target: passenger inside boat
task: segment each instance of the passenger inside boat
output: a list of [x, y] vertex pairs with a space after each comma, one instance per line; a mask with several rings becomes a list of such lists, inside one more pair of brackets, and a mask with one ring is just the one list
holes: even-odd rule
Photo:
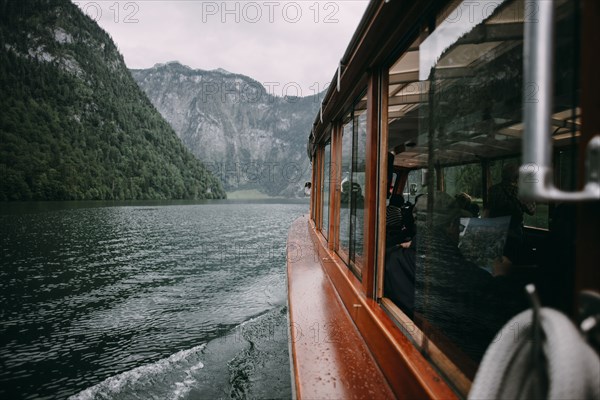
[[468, 193], [462, 192], [455, 195], [455, 199], [460, 209], [466, 211], [466, 217], [472, 217], [476, 218], [480, 216], [480, 209], [478, 205], [473, 200], [471, 196]]
[[[504, 322], [503, 309], [515, 309], [514, 299], [506, 298], [513, 288], [511, 281], [498, 278], [492, 273], [478, 265], [473, 259], [468, 259], [459, 247], [461, 219], [463, 212], [452, 197], [444, 192], [435, 192], [433, 202], [434, 212], [427, 215], [424, 223], [420, 223], [417, 244], [419, 250], [416, 264], [415, 281], [415, 313], [428, 324], [438, 337], [450, 340], [469, 356], [473, 360], [481, 359], [488, 345]], [[484, 246], [494, 246], [494, 239], [490, 237], [479, 242]]]
[[386, 264], [384, 283], [384, 289], [387, 295], [409, 318], [413, 319], [414, 307], [415, 273], [416, 265], [416, 241], [412, 241], [405, 244], [397, 245], [386, 251]]
[[389, 200], [386, 210], [386, 264], [384, 282], [384, 287], [387, 293], [390, 293], [390, 299], [401, 309], [412, 318], [414, 306], [414, 292], [415, 250], [412, 239], [416, 233], [411, 204], [404, 201], [403, 195], [394, 191], [398, 176], [394, 172], [394, 159], [396, 155], [392, 152], [388, 152], [387, 186], [388, 190], [387, 196]]
[[[428, 224], [426, 213], [419, 212], [418, 228], [409, 242], [394, 235], [396, 245], [388, 246], [386, 253], [384, 288], [387, 297], [395, 303], [409, 318], [414, 319], [416, 310], [419, 322], [426, 321], [429, 327], [436, 330], [438, 337], [443, 336], [457, 344], [474, 359], [480, 359], [488, 344], [504, 321], [502, 314], [496, 311], [501, 308], [516, 308], [507, 306], [514, 301], [504, 298], [511, 282], [498, 280], [491, 274], [465, 258], [458, 247], [461, 223], [461, 217], [465, 215], [465, 210], [460, 208], [457, 201], [445, 192], [434, 192], [434, 211]], [[394, 215], [387, 218], [386, 232], [394, 233], [394, 224], [398, 218]], [[427, 204], [427, 194], [419, 197], [419, 204]], [[417, 253], [425, 254], [417, 259]], [[468, 326], [469, 335], [464, 334]]]
[[535, 202], [524, 202], [518, 198], [518, 165], [511, 163], [504, 165], [502, 172], [502, 181], [490, 187], [488, 196], [489, 200], [489, 217], [492, 218], [506, 216], [510, 216], [510, 223], [506, 242], [503, 255], [513, 264], [526, 264], [532, 257], [528, 257], [523, 230], [523, 217], [525, 213], [529, 215], [534, 215], [536, 207]]
[[402, 195], [392, 195], [390, 202], [386, 210], [386, 263], [384, 285], [385, 292], [390, 294], [390, 299], [411, 318], [414, 310], [414, 286], [416, 259], [416, 243], [414, 239], [416, 235], [416, 228], [413, 213], [413, 206], [409, 203], [405, 203]]
[[306, 197], [310, 197], [311, 193], [312, 183], [310, 182], [306, 182], [304, 188], [304, 194]]

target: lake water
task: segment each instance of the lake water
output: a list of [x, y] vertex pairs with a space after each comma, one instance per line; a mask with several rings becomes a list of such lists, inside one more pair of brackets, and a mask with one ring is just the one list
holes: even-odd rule
[[202, 204], [170, 203], [133, 203], [121, 205], [94, 203], [3, 204], [0, 216], [0, 399], [64, 398], [83, 399], [291, 398], [287, 328], [285, 249], [288, 228], [293, 220], [308, 211], [308, 204], [214, 202]]

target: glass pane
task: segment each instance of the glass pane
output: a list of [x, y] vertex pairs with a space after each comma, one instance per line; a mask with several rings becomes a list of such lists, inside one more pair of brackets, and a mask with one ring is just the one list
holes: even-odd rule
[[[445, 49], [429, 75], [428, 103], [421, 108], [422, 121], [419, 125], [419, 132], [433, 151], [429, 151], [428, 170], [432, 174], [438, 165], [456, 165], [443, 168], [443, 180], [429, 180], [427, 208], [420, 208], [417, 230], [414, 317], [428, 336], [438, 338], [438, 343], [450, 343], [457, 348], [454, 361], [465, 370], [470, 362], [478, 362], [492, 339], [506, 321], [506, 317], [516, 314], [523, 306], [520, 286], [507, 285], [501, 293], [494, 276], [501, 266], [504, 247], [511, 219], [505, 212], [494, 213], [491, 209], [489, 218], [479, 219], [474, 211], [482, 206], [481, 164], [472, 163], [480, 157], [487, 159], [520, 153], [520, 138], [503, 133], [501, 128], [522, 122], [522, 67], [523, 61], [522, 24], [515, 28], [514, 21], [493, 23], [494, 34], [485, 41], [478, 40], [476, 35], [485, 29], [492, 30], [493, 17]], [[512, 187], [506, 195], [516, 202], [516, 193]]]
[[365, 189], [366, 141], [366, 110], [357, 110], [354, 114], [354, 126], [353, 133], [355, 137], [353, 149], [353, 164], [351, 176], [351, 240], [350, 257], [354, 264], [355, 273], [360, 277], [362, 273], [361, 269], [363, 264], [364, 225]]
[[[523, 2], [510, 2], [476, 27], [466, 33], [443, 51], [429, 76], [428, 102], [421, 109], [419, 132], [427, 140], [429, 148], [428, 170], [432, 172], [440, 165], [458, 165], [444, 168], [442, 182], [429, 180], [428, 206], [422, 219], [418, 219], [417, 232], [414, 316], [424, 330], [441, 344], [452, 343], [445, 349], [458, 348], [452, 354], [457, 365], [467, 371], [469, 362], [479, 362], [489, 344], [509, 318], [528, 306], [522, 293], [525, 283], [538, 280], [542, 259], [534, 251], [546, 236], [531, 237], [524, 227], [528, 220], [539, 227], [547, 226], [548, 205], [535, 203], [518, 198], [517, 180], [521, 149], [523, 97], [523, 25], [514, 12], [523, 6]], [[492, 159], [486, 218], [478, 218], [475, 212], [482, 204], [481, 169], [477, 159]], [[569, 93], [563, 82], [557, 79], [555, 110], [557, 116], [570, 108], [565, 102]], [[570, 76], [574, 73], [573, 66], [563, 60], [556, 62], [559, 69], [557, 76]], [[557, 2], [559, 20], [558, 29], [572, 6], [565, 2]]]
[[[417, 49], [414, 45], [390, 67], [389, 122], [389, 151], [395, 153], [395, 166], [410, 169], [403, 195], [411, 204], [417, 232], [407, 249], [400, 246], [386, 252], [384, 296], [393, 301], [437, 347], [422, 347], [421, 351], [450, 376], [464, 375], [463, 383], [471, 379], [491, 340], [511, 340], [513, 332], [501, 332], [501, 327], [514, 315], [529, 306], [522, 290], [527, 283], [535, 283], [544, 304], [566, 310], [573, 306], [570, 284], [573, 280], [575, 245], [574, 223], [576, 209], [568, 204], [535, 204], [518, 197], [518, 181], [514, 179], [521, 159], [524, 101], [535, 101], [523, 80], [523, 17], [526, 3], [522, 1], [459, 3], [464, 15], [491, 15], [478, 20], [452, 18], [442, 23]], [[581, 110], [578, 104], [579, 34], [577, 2], [555, 0], [556, 39], [552, 131], [547, 132], [554, 146], [554, 177], [556, 185], [567, 190], [574, 188], [578, 138], [581, 127]], [[409, 82], [414, 76], [415, 59], [419, 59], [419, 82]], [[386, 237], [390, 214], [386, 215]]]
[[352, 161], [353, 127], [351, 118], [349, 118], [349, 123], [345, 124], [343, 128], [342, 145], [341, 186], [340, 207], [340, 244], [338, 252], [340, 256], [347, 264], [349, 263], [350, 249], [351, 203], [352, 184], [351, 186]]
[[329, 142], [325, 147], [324, 150], [322, 184], [322, 222], [321, 229], [324, 236], [328, 239], [329, 217], [329, 209], [330, 211], [329, 202], [330, 180], [331, 179], [330, 174], [331, 168], [330, 164], [331, 158], [331, 147]]

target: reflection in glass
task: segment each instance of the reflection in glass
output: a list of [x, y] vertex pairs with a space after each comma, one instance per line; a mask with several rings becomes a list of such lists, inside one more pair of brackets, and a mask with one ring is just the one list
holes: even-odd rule
[[363, 246], [365, 179], [366, 145], [366, 113], [364, 109], [357, 109], [363, 104], [367, 104], [364, 98], [357, 105], [352, 112], [348, 114], [344, 120], [342, 136], [342, 149], [340, 195], [340, 237], [338, 253], [357, 277], [361, 280], [363, 259]]
[[[475, 22], [465, 18], [459, 36], [441, 35], [446, 30], [457, 30], [450, 16], [422, 46], [413, 46], [390, 66], [388, 119], [389, 151], [395, 151], [395, 166], [410, 170], [403, 192], [404, 199], [416, 204], [414, 210], [417, 232], [409, 249], [386, 253], [384, 284], [384, 296], [396, 304], [438, 348], [420, 347], [430, 360], [450, 375], [463, 395], [486, 349], [505, 322], [528, 305], [522, 290], [526, 283], [535, 282], [544, 303], [567, 310], [573, 296], [563, 283], [573, 279], [575, 210], [564, 204], [536, 204], [535, 214], [532, 205], [516, 196], [515, 183], [499, 187], [506, 166], [520, 164], [523, 101], [535, 101], [523, 80], [523, 1], [496, 2], [493, 15]], [[552, 118], [553, 130], [547, 133], [553, 137], [556, 185], [571, 189], [575, 182], [576, 147], [581, 128], [581, 110], [579, 106], [578, 2], [555, 0], [556, 20], [555, 76]], [[490, 212], [490, 204], [501, 198], [521, 208], [523, 213]], [[515, 246], [515, 224], [521, 228], [522, 235], [517, 244], [519, 256], [512, 260], [507, 255]], [[419, 58], [421, 62], [419, 72], [427, 81], [415, 82], [416, 62]], [[457, 371], [465, 377], [462, 387], [455, 378]], [[527, 229], [527, 225], [550, 230]], [[456, 368], [448, 368], [448, 358]]]
[[364, 230], [365, 184], [366, 144], [366, 112], [363, 110], [354, 113], [354, 133], [355, 137], [353, 149], [353, 164], [351, 181], [352, 183], [352, 194], [351, 198], [352, 204], [351, 245], [351, 258], [354, 262], [355, 266], [355, 272], [360, 276], [362, 272], [361, 269], [363, 262], [363, 245], [364, 241], [363, 234]]
[[350, 117], [348, 116], [349, 122], [344, 125], [342, 135], [341, 183], [340, 208], [340, 240], [339, 255], [347, 264], [349, 263], [350, 249], [350, 236], [351, 214], [351, 200], [352, 186], [351, 182], [352, 164], [353, 125]]
[[[428, 207], [418, 220], [418, 232], [415, 280], [415, 319], [429, 334], [456, 345], [465, 359], [479, 361], [488, 345], [507, 318], [515, 314], [521, 307], [517, 289], [495, 278], [494, 262], [502, 263], [502, 251], [507, 235], [508, 221], [491, 218], [480, 221], [467, 203], [481, 203], [481, 168], [479, 164], [468, 164], [477, 159], [473, 156], [491, 157], [507, 154], [518, 154], [520, 150], [520, 138], [501, 134], [501, 128], [522, 122], [522, 36], [511, 36], [514, 30], [512, 24], [496, 26], [496, 36], [484, 42], [477, 40], [478, 31], [490, 28], [484, 23], [447, 47], [430, 72], [428, 102], [421, 110], [422, 121], [418, 129], [430, 146], [428, 169], [431, 174], [442, 165], [463, 164], [458, 166], [442, 168], [442, 179], [428, 180]], [[421, 53], [427, 52], [428, 46], [421, 46]], [[485, 249], [489, 250], [489, 256], [482, 254]], [[468, 249], [480, 249], [473, 253]]]
[[[428, 168], [431, 172], [443, 165], [461, 165], [444, 168], [441, 188], [439, 182], [429, 180], [429, 207], [419, 232], [415, 285], [415, 317], [427, 322], [429, 333], [450, 341], [469, 359], [478, 362], [496, 333], [507, 320], [527, 305], [521, 294], [523, 285], [535, 279], [539, 260], [532, 251], [523, 230], [523, 214], [536, 214], [535, 206], [517, 197], [516, 181], [505, 177], [511, 169], [515, 175], [521, 149], [522, 117], [524, 87], [522, 66], [523, 60], [522, 21], [507, 17], [507, 11], [517, 3], [513, 2], [447, 48], [429, 75], [428, 104], [421, 109], [422, 122], [418, 127], [430, 145]], [[577, 107], [570, 102], [576, 68], [571, 61], [572, 41], [558, 41], [557, 75], [567, 78], [558, 80], [555, 88], [554, 115], [567, 117], [573, 114], [576, 121]], [[484, 195], [476, 190], [481, 172], [478, 164], [469, 164], [477, 158], [491, 159], [491, 184], [488, 194], [488, 218], [479, 219], [458, 205], [464, 193], [477, 200]], [[568, 38], [570, 32], [568, 17], [574, 6], [566, 2], [557, 2], [557, 37]], [[500, 202], [506, 205], [506, 213], [496, 206]]]

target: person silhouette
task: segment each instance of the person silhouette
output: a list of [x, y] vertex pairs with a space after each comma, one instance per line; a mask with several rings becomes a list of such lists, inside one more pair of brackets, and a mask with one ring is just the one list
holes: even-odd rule
[[535, 215], [536, 205], [534, 202], [523, 202], [518, 197], [518, 165], [510, 163], [504, 166], [502, 172], [502, 177], [500, 182], [490, 187], [488, 194], [488, 200], [489, 218], [507, 216], [511, 217], [506, 244], [504, 250], [504, 256], [513, 264], [518, 264], [523, 262], [525, 257], [525, 243], [523, 229], [524, 213], [531, 215]]

